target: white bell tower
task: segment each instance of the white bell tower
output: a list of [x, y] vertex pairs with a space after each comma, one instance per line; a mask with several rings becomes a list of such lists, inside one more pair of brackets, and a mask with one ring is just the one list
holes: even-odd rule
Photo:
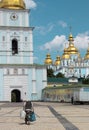
[[41, 65], [34, 65], [33, 60], [33, 31], [34, 27], [30, 27], [30, 22], [29, 18], [30, 10], [29, 10], [25, 8], [25, 4], [23, 0], [2, 0], [0, 3], [0, 101], [14, 101], [18, 102], [22, 100], [41, 100], [41, 91], [47, 84], [46, 67]]
[[0, 12], [0, 43], [0, 55], [3, 57], [0, 57], [0, 62], [3, 64], [10, 64], [8, 63], [15, 64], [33, 64], [33, 36], [32, 34], [34, 27], [29, 27], [29, 10], [18, 10], [6, 9], [2, 9], [1, 7]]

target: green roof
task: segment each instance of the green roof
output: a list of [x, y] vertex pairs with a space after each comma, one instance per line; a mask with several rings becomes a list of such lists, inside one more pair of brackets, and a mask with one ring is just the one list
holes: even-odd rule
[[65, 84], [61, 86], [55, 86], [57, 85], [53, 86], [48, 86], [42, 90], [46, 90], [59, 89], [66, 89], [71, 88], [71, 89], [84, 87], [89, 87], [89, 85], [81, 84]]
[[47, 80], [48, 83], [68, 83], [68, 78], [58, 78], [54, 77], [52, 78], [48, 77]]

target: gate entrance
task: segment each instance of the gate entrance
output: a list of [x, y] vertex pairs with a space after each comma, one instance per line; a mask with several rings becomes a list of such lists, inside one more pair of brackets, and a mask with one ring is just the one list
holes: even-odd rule
[[12, 90], [11, 95], [11, 102], [20, 102], [21, 100], [21, 92], [20, 91], [15, 89], [16, 90]]

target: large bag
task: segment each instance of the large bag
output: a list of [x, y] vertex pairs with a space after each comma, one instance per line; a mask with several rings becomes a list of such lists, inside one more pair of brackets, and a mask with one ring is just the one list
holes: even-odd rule
[[29, 119], [31, 122], [36, 121], [36, 116], [34, 112], [31, 112]]
[[21, 110], [20, 113], [20, 117], [21, 119], [25, 119], [26, 113], [24, 110]]

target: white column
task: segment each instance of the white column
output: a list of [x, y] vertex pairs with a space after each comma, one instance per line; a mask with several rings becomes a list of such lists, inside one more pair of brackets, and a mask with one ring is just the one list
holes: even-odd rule
[[23, 52], [23, 48], [24, 42], [23, 41], [24, 35], [23, 37], [23, 32], [21, 30], [20, 34], [20, 38], [19, 51], [20, 51], [22, 51], [20, 52], [19, 53], [21, 56], [20, 61], [21, 59], [21, 63], [23, 63], [23, 55], [24, 51], [23, 53], [22, 50]]
[[32, 93], [36, 93], [36, 72], [34, 67], [32, 70]]
[[20, 21], [19, 26], [22, 26], [22, 19], [23, 13], [20, 13], [19, 16]]
[[10, 24], [9, 19], [10, 21], [9, 15], [9, 11], [7, 14], [5, 11], [6, 17], [6, 25], [9, 26], [10, 26]]
[[86, 71], [85, 77], [86, 76], [88, 76], [89, 74], [89, 68], [87, 66]]
[[[12, 49], [12, 47], [10, 37], [10, 31], [8, 29], [6, 39], [6, 46], [7, 50], [6, 48], [7, 52], [7, 64], [11, 63], [10, 62], [10, 57]], [[10, 52], [8, 52], [9, 49]]]
[[29, 27], [29, 16], [28, 12], [25, 12], [25, 26], [28, 27]]
[[43, 79], [43, 84], [42, 88], [45, 88], [47, 85], [47, 73], [46, 69], [43, 68], [43, 77], [42, 81]]
[[3, 13], [4, 12], [0, 11], [0, 26], [3, 25]]
[[29, 58], [30, 62], [29, 60], [30, 64], [33, 64], [33, 38], [32, 29], [29, 34], [30, 34], [29, 46], [30, 54], [30, 60]]

